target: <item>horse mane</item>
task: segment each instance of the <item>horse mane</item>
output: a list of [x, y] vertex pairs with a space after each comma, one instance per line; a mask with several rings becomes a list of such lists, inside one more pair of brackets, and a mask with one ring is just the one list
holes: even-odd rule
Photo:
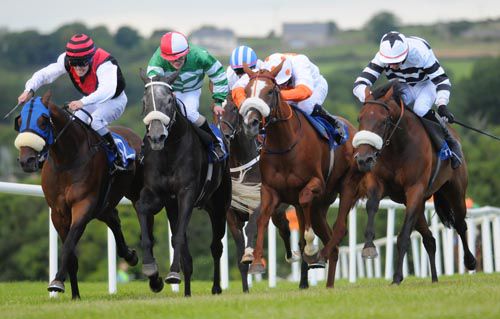
[[392, 88], [393, 88], [393, 93], [392, 98], [399, 103], [401, 99], [402, 95], [402, 89], [401, 85], [398, 81], [394, 80], [390, 80], [392, 81], [389, 81], [383, 85], [376, 88], [372, 91], [372, 95], [374, 99], [378, 99], [382, 97]]

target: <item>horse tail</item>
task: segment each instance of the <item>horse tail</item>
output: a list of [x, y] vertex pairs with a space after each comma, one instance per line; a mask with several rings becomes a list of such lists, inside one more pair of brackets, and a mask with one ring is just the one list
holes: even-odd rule
[[444, 226], [448, 228], [452, 228], [450, 227], [455, 224], [455, 215], [449, 203], [443, 194], [439, 192], [436, 192], [433, 197], [434, 197], [434, 204], [436, 212]]

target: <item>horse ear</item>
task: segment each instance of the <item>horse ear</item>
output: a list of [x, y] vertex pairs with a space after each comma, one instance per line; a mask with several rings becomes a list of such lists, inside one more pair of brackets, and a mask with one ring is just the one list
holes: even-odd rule
[[249, 68], [247, 63], [244, 62], [243, 65], [243, 69], [246, 74], [250, 77], [254, 76], [256, 72], [255, 72]]
[[275, 68], [270, 71], [271, 75], [274, 77], [276, 77], [281, 70], [284, 62], [285, 60], [283, 59], [280, 64], [275, 67]]
[[146, 83], [150, 81], [150, 80], [147, 76], [145, 70], [142, 68], [140, 68], [140, 76], [144, 83]]
[[47, 91], [42, 97], [42, 101], [43, 105], [48, 106], [51, 98], [52, 92], [51, 94], [51, 90], [47, 90]]
[[178, 70], [171, 75], [167, 77], [166, 77], [164, 81], [169, 84], [171, 84], [175, 81], [178, 76], [180, 72], [180, 69]]
[[384, 100], [388, 100], [393, 96], [394, 90], [393, 86], [392, 85], [384, 96]]

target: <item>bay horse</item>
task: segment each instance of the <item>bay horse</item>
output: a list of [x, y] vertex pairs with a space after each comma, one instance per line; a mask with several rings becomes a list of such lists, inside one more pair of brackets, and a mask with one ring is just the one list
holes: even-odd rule
[[270, 217], [280, 202], [295, 206], [298, 218], [300, 233], [300, 246], [303, 259], [312, 267], [324, 267], [324, 258], [328, 257], [329, 264], [327, 282], [327, 287], [333, 287], [339, 247], [333, 247], [320, 253], [312, 243], [316, 233], [325, 245], [329, 242], [332, 233], [325, 218], [329, 207], [340, 193], [339, 215], [345, 216], [355, 202], [355, 191], [351, 189], [351, 179], [354, 173], [352, 163], [353, 149], [350, 141], [356, 129], [347, 121], [342, 119], [348, 130], [349, 140], [331, 152], [327, 143], [321, 140], [317, 133], [302, 113], [291, 107], [288, 103], [281, 99], [279, 86], [276, 84], [275, 77], [281, 69], [282, 64], [271, 71], [261, 70], [255, 72], [245, 67], [244, 70], [250, 79], [245, 91], [247, 98], [241, 105], [240, 112], [244, 119], [244, 127], [249, 135], [257, 136], [261, 122], [265, 128], [265, 141], [261, 150], [260, 167], [262, 181], [261, 194], [261, 215], [258, 220], [257, 242], [254, 253], [255, 262], [251, 265], [258, 271], [263, 271], [263, 266], [260, 262], [262, 256], [264, 232]]
[[[402, 101], [400, 87], [397, 82], [390, 82], [373, 92], [366, 91], [366, 99], [359, 115], [359, 131], [354, 138], [355, 154], [356, 163], [360, 170], [370, 174], [368, 181], [372, 190], [372, 200], [367, 202], [367, 211], [369, 216], [368, 243], [373, 235], [373, 216], [378, 209], [378, 205], [381, 198], [388, 196], [394, 201], [406, 205], [405, 220], [397, 240], [398, 257], [396, 270], [393, 277], [393, 284], [400, 284], [403, 279], [402, 269], [404, 256], [409, 246], [411, 232], [414, 228], [422, 234], [424, 246], [428, 253], [431, 266], [432, 281], [437, 282], [435, 262], [436, 244], [424, 217], [425, 201], [433, 195], [436, 212], [446, 227], [454, 226], [463, 243], [464, 263], [468, 270], [475, 269], [476, 261], [469, 249], [466, 236], [467, 226], [465, 221], [466, 213], [465, 197], [468, 180], [466, 161], [458, 168], [453, 170], [447, 159], [443, 163], [439, 158], [438, 152], [434, 150], [431, 140], [418, 116], [406, 108]], [[339, 242], [342, 238], [332, 238], [332, 246]], [[456, 132], [451, 129], [452, 135], [457, 136]]]
[[[14, 143], [19, 150], [19, 163], [25, 172], [39, 171], [42, 158], [48, 150], [48, 156], [43, 165], [41, 173], [41, 184], [45, 199], [51, 210], [51, 219], [63, 243], [60, 267], [55, 277], [49, 285], [48, 290], [52, 292], [65, 292], [64, 281], [69, 274], [73, 299], [80, 299], [77, 277], [78, 263], [75, 248], [88, 223], [95, 218], [104, 222], [112, 231], [116, 240], [118, 255], [126, 260], [129, 265], [133, 266], [137, 264], [138, 258], [135, 250], [128, 248], [121, 230], [120, 221], [116, 207], [123, 196], [135, 203], [139, 196], [140, 186], [142, 182], [142, 168], [137, 158], [128, 171], [121, 171], [110, 177], [108, 165], [104, 148], [105, 141], [86, 124], [66, 110], [60, 108], [50, 101], [50, 91], [41, 98], [41, 103], [37, 103], [35, 98], [25, 104], [20, 116], [16, 120], [17, 127], [22, 128]], [[137, 154], [140, 154], [141, 138], [129, 129], [124, 127], [111, 127], [110, 130], [124, 137]]]
[[172, 231], [172, 245], [174, 249], [173, 260], [165, 280], [168, 284], [176, 284], [181, 282], [180, 270], [184, 275], [184, 296], [191, 296], [192, 257], [189, 252], [187, 236], [187, 227], [194, 207], [200, 207], [207, 211], [211, 221], [212, 237], [211, 250], [214, 266], [212, 294], [220, 294], [222, 290], [220, 284], [220, 259], [223, 250], [222, 239], [225, 233], [226, 216], [231, 200], [231, 180], [227, 160], [210, 164], [208, 150], [197, 135], [193, 126], [179, 108], [171, 86], [178, 74], [174, 73], [168, 77], [157, 76], [149, 79], [142, 69], [140, 75], [145, 85], [145, 91], [142, 99], [144, 118], [147, 130], [144, 140], [144, 184], [136, 205], [141, 229], [141, 245], [143, 249], [143, 273], [148, 277], [151, 290], [157, 292], [162, 291], [163, 285], [153, 253], [153, 231], [154, 215], [165, 207]]
[[[231, 232], [236, 245], [238, 265], [242, 280], [243, 291], [248, 293], [248, 265], [254, 261], [253, 253], [257, 228], [257, 219], [260, 215], [260, 189], [261, 179], [259, 166], [261, 145], [256, 137], [248, 137], [243, 131], [243, 119], [232, 99], [228, 95], [225, 111], [220, 121], [221, 130], [230, 146], [230, 154], [229, 161], [232, 180], [233, 200], [227, 214], [228, 227]], [[286, 210], [289, 205], [283, 204], [278, 206], [277, 210], [272, 216], [273, 223], [278, 229], [285, 246], [286, 253], [285, 260], [289, 263], [299, 261], [300, 257], [291, 251], [289, 222], [286, 217]], [[300, 288], [308, 288], [307, 275], [307, 264], [303, 262], [301, 274]], [[247, 242], [246, 247], [243, 231], [244, 225]]]

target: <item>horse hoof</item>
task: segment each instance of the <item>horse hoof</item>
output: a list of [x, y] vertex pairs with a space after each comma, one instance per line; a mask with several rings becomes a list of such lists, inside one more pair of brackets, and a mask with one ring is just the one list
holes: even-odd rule
[[364, 247], [362, 251], [362, 257], [365, 259], [373, 259], [377, 257], [378, 257], [378, 253], [376, 247]]
[[292, 251], [291, 254], [291, 258], [285, 257], [286, 262], [290, 264], [296, 262], [300, 261], [301, 259], [300, 252], [296, 251]]
[[47, 289], [50, 292], [55, 292], [64, 293], [65, 291], [65, 287], [63, 282], [58, 280], [53, 280], [49, 285]]
[[242, 255], [241, 263], [244, 264], [252, 264], [254, 260], [253, 251], [253, 249], [251, 248], [246, 248], [243, 257]]
[[318, 250], [315, 254], [311, 255], [309, 255], [305, 253], [302, 254], [302, 259], [309, 265], [318, 263], [320, 259], [319, 257], [319, 253]]
[[165, 278], [165, 282], [169, 284], [180, 284], [181, 282], [181, 277], [179, 273], [175, 272], [170, 272]]
[[136, 252], [133, 248], [132, 250], [128, 250], [128, 253], [126, 257], [125, 256], [125, 261], [127, 262], [129, 266], [135, 266], [138, 264], [138, 260], [139, 260]]
[[217, 295], [222, 293], [222, 288], [219, 286], [213, 286], [212, 289], [212, 294], [214, 295], [218, 294]]
[[476, 263], [477, 265], [476, 259], [472, 256], [471, 258], [467, 258], [464, 263], [465, 267], [470, 271], [475, 270], [476, 268]]
[[261, 263], [254, 263], [250, 265], [248, 272], [248, 274], [261, 274], [265, 272], [265, 268], [263, 264]]
[[154, 278], [150, 278], [149, 285], [152, 292], [157, 293], [161, 292], [164, 287], [164, 283], [161, 277], [159, 276], [155, 276]]
[[325, 260], [321, 259], [317, 260], [319, 261], [309, 264], [308, 263], [308, 268], [311, 269], [322, 269], [326, 268], [326, 264]]
[[156, 263], [154, 261], [153, 263], [147, 264], [143, 264], [142, 269], [143, 274], [148, 277], [158, 276], [158, 267]]

